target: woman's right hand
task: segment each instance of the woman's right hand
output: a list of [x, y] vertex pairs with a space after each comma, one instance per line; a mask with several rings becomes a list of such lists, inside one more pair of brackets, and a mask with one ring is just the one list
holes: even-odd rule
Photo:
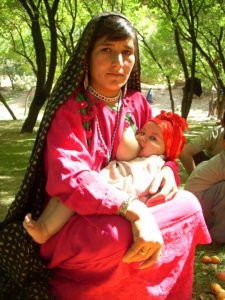
[[132, 229], [134, 241], [132, 245], [128, 250], [123, 258], [123, 262], [129, 263], [134, 262], [142, 262], [140, 265], [140, 269], [146, 268], [152, 265], [157, 262], [161, 254], [161, 250], [163, 245], [163, 241], [162, 236], [155, 220], [150, 211], [145, 204], [138, 200], [133, 200], [129, 205], [125, 214], [122, 215], [131, 222]]

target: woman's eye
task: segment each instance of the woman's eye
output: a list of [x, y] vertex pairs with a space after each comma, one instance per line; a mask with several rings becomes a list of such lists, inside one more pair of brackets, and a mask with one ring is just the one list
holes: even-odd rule
[[111, 52], [111, 48], [106, 47], [101, 49], [103, 50], [101, 51], [106, 52]]
[[130, 50], [125, 50], [124, 49], [123, 54], [128, 56], [132, 54]]

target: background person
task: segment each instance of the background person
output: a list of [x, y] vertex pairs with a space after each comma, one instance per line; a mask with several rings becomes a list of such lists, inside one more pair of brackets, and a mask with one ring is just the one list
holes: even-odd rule
[[186, 183], [184, 188], [189, 191], [195, 194], [198, 198], [202, 207], [204, 216], [211, 235], [213, 241], [221, 243], [225, 243], [225, 220], [224, 216], [225, 208], [225, 138], [223, 141], [224, 150], [210, 159], [199, 164], [194, 170], [189, 177]]
[[180, 160], [189, 175], [199, 163], [209, 159], [223, 150], [223, 141], [225, 121], [225, 111], [223, 117], [220, 124], [211, 129], [208, 130], [197, 136], [187, 143], [184, 148], [179, 157]]
[[153, 89], [151, 88], [150, 87], [146, 96], [146, 98], [149, 104], [153, 104]]

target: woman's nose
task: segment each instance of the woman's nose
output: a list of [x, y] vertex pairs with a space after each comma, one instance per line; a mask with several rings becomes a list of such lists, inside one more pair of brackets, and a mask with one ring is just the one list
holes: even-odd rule
[[123, 65], [123, 57], [122, 53], [114, 53], [112, 59], [113, 64], [118, 65]]

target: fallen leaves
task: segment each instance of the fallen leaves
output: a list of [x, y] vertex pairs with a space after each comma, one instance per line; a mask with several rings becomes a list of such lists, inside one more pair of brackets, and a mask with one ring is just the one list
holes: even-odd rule
[[[211, 291], [217, 300], [225, 300], [225, 290], [220, 284], [216, 282], [212, 282], [210, 288]], [[220, 265], [221, 263], [221, 259], [217, 256], [215, 255], [211, 256], [205, 255], [201, 257], [201, 262], [206, 265], [214, 264], [215, 265]], [[218, 280], [225, 282], [225, 272], [223, 271], [217, 271], [217, 269], [215, 269], [215, 275]], [[214, 267], [217, 268], [217, 267], [218, 266]]]
[[210, 257], [210, 256], [205, 255], [201, 258], [201, 262], [207, 264], [211, 263], [214, 264], [220, 264], [221, 262], [220, 258], [219, 257], [215, 255]]

